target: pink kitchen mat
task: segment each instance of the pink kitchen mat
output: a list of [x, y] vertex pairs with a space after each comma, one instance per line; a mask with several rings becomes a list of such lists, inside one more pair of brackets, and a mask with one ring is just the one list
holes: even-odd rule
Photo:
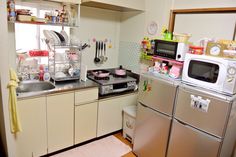
[[109, 136], [107, 137], [79, 147], [73, 149], [50, 157], [120, 157], [130, 152], [131, 150], [131, 148], [127, 145], [121, 142], [120, 140], [113, 136]]

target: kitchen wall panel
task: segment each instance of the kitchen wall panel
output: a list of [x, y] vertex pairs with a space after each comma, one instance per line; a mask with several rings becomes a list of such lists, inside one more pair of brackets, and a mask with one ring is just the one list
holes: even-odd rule
[[[171, 0], [165, 1], [167, 0], [145, 0], [145, 12], [128, 12], [122, 13], [121, 22], [120, 41], [121, 41], [119, 53], [119, 64], [123, 64], [125, 67], [135, 71], [135, 72], [139, 73], [139, 69], [138, 71], [140, 65], [139, 60], [140, 49], [132, 49], [132, 53], [130, 50], [130, 43], [132, 43], [132, 45], [140, 45], [142, 39], [146, 36], [152, 38], [157, 38], [157, 37], [161, 38], [160, 34], [163, 26], [168, 26], [169, 12], [170, 9], [172, 5], [172, 1]], [[152, 21], [156, 22], [158, 26], [157, 33], [153, 35], [148, 34], [147, 32], [147, 28], [148, 24]], [[130, 58], [125, 58], [130, 55]], [[137, 60], [135, 61], [132, 60]]]
[[[81, 6], [81, 15], [79, 33], [79, 39], [83, 42], [88, 42], [89, 39], [90, 41], [91, 47], [86, 49], [83, 53], [83, 63], [87, 65], [89, 70], [90, 69], [98, 69], [116, 67], [118, 66], [118, 54], [120, 30], [120, 12], [94, 8], [89, 7]], [[104, 64], [98, 65], [94, 64], [95, 50], [95, 44], [92, 40], [94, 37], [98, 40], [104, 40], [106, 39], [111, 40], [112, 44], [112, 48], [109, 49], [107, 44], [106, 52], [108, 59]]]

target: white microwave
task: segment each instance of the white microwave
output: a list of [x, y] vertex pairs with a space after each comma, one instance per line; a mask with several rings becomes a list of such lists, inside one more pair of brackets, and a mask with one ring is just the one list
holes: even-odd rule
[[184, 64], [182, 77], [182, 81], [187, 83], [205, 88], [216, 91], [217, 92], [229, 95], [232, 95], [236, 93], [236, 60], [220, 58], [218, 57], [214, 57], [203, 55], [186, 54]]

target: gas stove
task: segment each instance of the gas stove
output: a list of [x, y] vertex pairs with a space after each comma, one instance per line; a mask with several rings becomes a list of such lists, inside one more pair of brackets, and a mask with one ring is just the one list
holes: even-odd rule
[[109, 76], [105, 77], [97, 77], [92, 74], [88, 73], [88, 74], [87, 78], [99, 84], [99, 94], [102, 95], [106, 95], [114, 93], [119, 93], [127, 91], [133, 91], [137, 89], [137, 79], [128, 75], [118, 76], [111, 72]]

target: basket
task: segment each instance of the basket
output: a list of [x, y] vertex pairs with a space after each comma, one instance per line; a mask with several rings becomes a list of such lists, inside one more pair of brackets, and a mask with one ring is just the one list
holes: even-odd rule
[[188, 41], [191, 36], [191, 34], [179, 33], [173, 33], [174, 39], [175, 40], [179, 42], [184, 42], [184, 43], [188, 42]]

